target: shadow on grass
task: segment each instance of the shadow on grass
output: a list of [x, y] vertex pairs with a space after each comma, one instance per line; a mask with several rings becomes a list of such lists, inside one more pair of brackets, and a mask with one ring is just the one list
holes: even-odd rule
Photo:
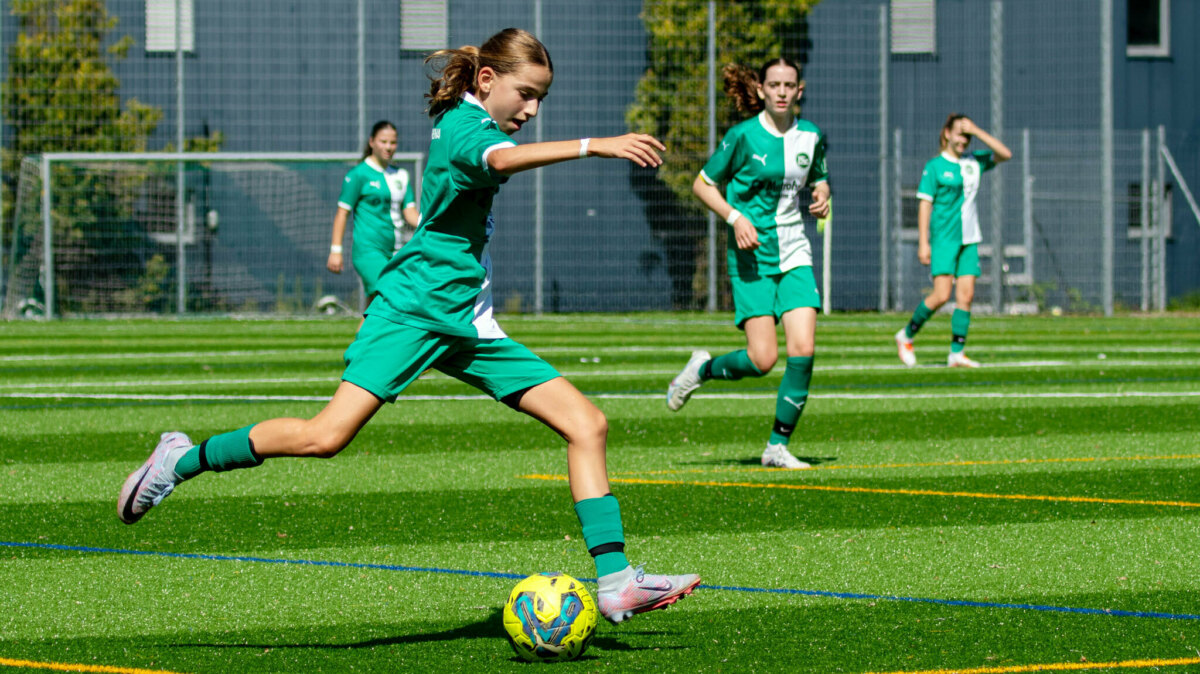
[[[698, 461], [688, 462], [689, 464], [694, 465], [735, 466], [743, 466], [748, 467], [761, 466], [761, 457], [755, 456], [737, 459], [719, 459], [708, 461]], [[807, 456], [796, 455], [797, 458], [814, 466], [823, 464], [836, 462], [838, 457], [829, 456], [825, 457]]]
[[[172, 643], [165, 646], [176, 648], [246, 649], [261, 651], [276, 649], [367, 649], [384, 646], [412, 644], [470, 639], [496, 639], [504, 634], [502, 607], [493, 607], [483, 620], [442, 631], [378, 638], [355, 642], [337, 643]], [[609, 651], [682, 650], [689, 648], [681, 645], [633, 646], [615, 636], [596, 636], [591, 643], [591, 647]], [[662, 636], [662, 631], [642, 630], [638, 631], [622, 631], [620, 637], [647, 636]], [[594, 655], [583, 655], [579, 660], [595, 659]], [[526, 662], [515, 655], [512, 662]]]

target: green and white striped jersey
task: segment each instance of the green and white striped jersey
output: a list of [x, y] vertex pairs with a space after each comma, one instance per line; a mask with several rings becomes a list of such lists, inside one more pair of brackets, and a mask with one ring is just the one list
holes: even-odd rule
[[492, 264], [487, 245], [495, 226], [490, 212], [494, 197], [508, 177], [493, 172], [486, 159], [496, 149], [515, 146], [474, 96], [466, 92], [460, 102], [437, 117], [432, 130], [428, 161], [423, 174], [420, 223], [411, 240], [386, 265], [379, 278], [379, 296], [367, 311], [396, 322], [444, 334], [484, 338], [498, 338], [506, 336], [494, 319], [491, 289]]
[[982, 173], [995, 167], [994, 154], [989, 150], [979, 150], [957, 158], [945, 152], [926, 163], [917, 191], [918, 198], [932, 203], [930, 230], [930, 243], [957, 243], [961, 245], [980, 243], [981, 237], [976, 199], [981, 180]]
[[756, 227], [760, 246], [752, 251], [739, 250], [732, 235], [727, 238], [730, 271], [754, 269], [760, 275], [777, 275], [799, 266], [812, 266], [811, 246], [804, 232], [803, 215], [806, 206], [800, 203], [799, 194], [802, 188], [828, 180], [824, 136], [814, 123], [796, 118], [794, 125], [784, 133], [778, 133], [765, 111], [736, 125], [727, 132], [720, 145], [701, 171], [701, 178], [712, 185], [726, 183], [726, 200]]
[[403, 209], [416, 204], [409, 172], [396, 166], [381, 167], [373, 156], [369, 157], [349, 171], [345, 177], [337, 206], [354, 213], [353, 239], [355, 247], [364, 246], [394, 254], [405, 242], [402, 236], [404, 222], [402, 213]]

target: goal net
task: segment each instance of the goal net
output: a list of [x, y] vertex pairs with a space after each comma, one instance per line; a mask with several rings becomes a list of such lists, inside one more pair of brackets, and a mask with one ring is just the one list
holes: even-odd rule
[[[326, 271], [332, 223], [344, 175], [360, 158], [352, 153], [96, 153], [53, 153], [23, 161], [11, 217], [0, 232], [0, 296], [4, 318], [125, 314], [292, 314], [356, 312], [362, 304], [361, 284], [349, 265], [339, 276]], [[423, 160], [421, 153], [397, 153], [393, 162], [409, 171], [418, 189]], [[345, 236], [346, 261], [351, 257], [353, 218]]]

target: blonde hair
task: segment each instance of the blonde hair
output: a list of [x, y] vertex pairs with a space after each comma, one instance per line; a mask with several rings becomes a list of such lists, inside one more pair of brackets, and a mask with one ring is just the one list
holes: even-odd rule
[[507, 28], [492, 36], [479, 47], [469, 45], [454, 49], [439, 50], [426, 58], [424, 63], [431, 65], [436, 76], [430, 75], [431, 87], [426, 97], [429, 101], [428, 114], [434, 117], [456, 105], [464, 92], [474, 92], [478, 72], [484, 67], [489, 67], [500, 75], [509, 74], [528, 64], [544, 66], [553, 73], [552, 61], [544, 45], [532, 33], [516, 28]]
[[725, 94], [732, 98], [738, 110], [745, 113], [757, 113], [765, 109], [765, 103], [758, 95], [758, 88], [766, 78], [766, 73], [769, 68], [778, 65], [786, 66], [795, 70], [797, 74], [798, 84], [803, 85], [803, 81], [800, 77], [802, 73], [802, 66], [785, 57], [768, 60], [762, 65], [757, 73], [743, 65], [737, 64], [728, 64], [723, 67], [722, 72]]

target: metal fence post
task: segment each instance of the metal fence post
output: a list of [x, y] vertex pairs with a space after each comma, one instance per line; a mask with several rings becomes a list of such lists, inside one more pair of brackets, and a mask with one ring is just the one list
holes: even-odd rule
[[1150, 206], [1151, 201], [1150, 166], [1150, 132], [1147, 128], [1142, 130], [1141, 137], [1141, 184], [1139, 190], [1139, 205], [1141, 276], [1141, 292], [1140, 305], [1141, 311], [1146, 312], [1150, 307]]
[[[176, 192], [177, 274], [177, 313], [181, 315], [186, 314], [186, 301], [187, 297], [186, 250], [184, 239], [185, 199], [186, 180], [184, 163], [180, 160], [177, 164]], [[182, 0], [175, 0], [175, 58], [176, 64], [177, 152], [185, 152], [184, 137], [184, 121], [185, 117], [184, 104], [184, 67], [182, 43]]]
[[43, 156], [41, 162], [42, 185], [43, 237], [43, 291], [45, 303], [45, 315], [48, 320], [54, 317], [55, 299], [54, 284], [55, 280], [53, 268], [53, 227], [52, 210], [53, 190], [51, 180], [51, 164], [48, 157]]
[[894, 311], [904, 311], [903, 284], [901, 275], [902, 265], [901, 257], [903, 252], [902, 239], [903, 214], [902, 199], [902, 131], [898, 126], [894, 131], [893, 169], [892, 178], [893, 187], [892, 192], [892, 209], [893, 223], [892, 234], [894, 262], [893, 271], [894, 282], [893, 301]]
[[1166, 291], [1165, 287], [1166, 273], [1165, 237], [1166, 227], [1165, 219], [1166, 213], [1166, 205], [1165, 160], [1161, 149], [1166, 145], [1165, 125], [1158, 125], [1157, 130], [1156, 175], [1153, 209], [1153, 240], [1155, 309], [1159, 311], [1166, 310]]
[[[535, 170], [534, 178], [535, 182], [534, 247], [534, 313], [541, 316], [544, 312], [544, 233], [545, 229], [544, 210], [544, 169], [540, 167]], [[546, 38], [542, 33], [542, 0], [534, 0], [534, 23], [535, 35], [542, 39]], [[538, 114], [535, 118], [535, 142], [543, 142], [543, 112], [539, 106]]]
[[1025, 248], [1025, 272], [1029, 285], [1029, 297], [1036, 299], [1032, 289], [1035, 282], [1035, 257], [1033, 231], [1033, 195], [1034, 179], [1031, 168], [1031, 136], [1029, 128], [1023, 128], [1022, 133], [1022, 218], [1023, 240]]
[[[707, 106], [708, 135], [707, 140], [707, 150], [710, 157], [715, 149], [716, 137], [716, 0], [709, 0], [707, 22], [707, 71], [708, 75]], [[717, 226], [716, 215], [709, 209], [707, 214], [708, 262], [706, 311], [715, 312], [717, 308]]]
[[1103, 306], [1104, 316], [1113, 315], [1114, 213], [1114, 150], [1113, 127], [1113, 76], [1112, 57], [1113, 33], [1112, 0], [1101, 0], [1101, 15], [1101, 144], [1102, 246]]
[[[1003, 138], [1003, 105], [1004, 101], [1003, 36], [1004, 31], [1003, 12], [1003, 4], [1001, 0], [992, 0], [991, 11], [991, 47], [990, 51], [991, 89], [991, 114], [992, 134], [999, 138]], [[1003, 180], [993, 179], [991, 186], [991, 211], [993, 234], [993, 281], [991, 291], [993, 311], [998, 314], [1003, 312], [1005, 274], [1006, 262], [1003, 226]]]
[[889, 66], [888, 6], [882, 3], [879, 7], [879, 156], [879, 244], [880, 248], [879, 297], [878, 308], [881, 313], [888, 309], [889, 271], [888, 164], [888, 128], [889, 101], [888, 97], [889, 81]]

